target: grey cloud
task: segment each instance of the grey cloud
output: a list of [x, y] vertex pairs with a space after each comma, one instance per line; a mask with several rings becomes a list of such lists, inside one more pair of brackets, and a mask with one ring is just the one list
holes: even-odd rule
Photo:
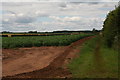
[[40, 1], [51, 1], [49, 0], [37, 0]]
[[96, 5], [100, 3], [101, 2], [89, 2], [88, 4], [92, 5]]
[[60, 3], [59, 6], [62, 7], [67, 7], [67, 4], [65, 3]]
[[25, 17], [21, 16], [23, 17], [19, 17], [14, 21], [17, 23], [31, 23], [35, 21], [36, 19], [33, 17], [29, 17], [23, 16]]
[[[5, 6], [12, 6], [10, 7], [19, 6], [32, 6], [32, 3], [28, 3], [20, 2], [2, 2], [3, 9], [4, 7]], [[24, 3], [24, 4], [23, 5], [23, 3]], [[14, 5], [13, 6], [13, 4], [14, 4]]]
[[120, 0], [118, 0], [4, 0], [1, 2], [116, 2]]
[[35, 21], [36, 21], [36, 17], [31, 17], [24, 15], [26, 16], [20, 16], [8, 17], [9, 18], [5, 17], [7, 16], [3, 17], [2, 22], [2, 24], [11, 24], [18, 23], [22, 24], [31, 23]]
[[87, 3], [85, 2], [70, 2], [68, 3], [75, 4], [77, 5], [78, 3], [78, 5], [82, 3]]
[[35, 28], [35, 27], [28, 24], [22, 24], [24, 25], [19, 24], [21, 25], [15, 24], [2, 24], [2, 31], [6, 31], [19, 32], [19, 31], [22, 32], [32, 30], [36, 29]]
[[95, 5], [100, 4], [102, 2], [70, 2], [71, 4], [78, 5], [82, 4]]
[[8, 13], [11, 14], [17, 14], [15, 12], [6, 10], [3, 10], [3, 13], [4, 11], [7, 15]]
[[2, 24], [6, 24], [9, 25], [13, 23], [14, 23], [14, 19], [10, 18], [8, 18], [8, 19], [3, 17], [2, 22]]
[[2, 24], [10, 24], [10, 22], [8, 21], [4, 21], [3, 19]]
[[40, 13], [36, 14], [36, 17], [48, 17], [49, 15], [49, 13]]

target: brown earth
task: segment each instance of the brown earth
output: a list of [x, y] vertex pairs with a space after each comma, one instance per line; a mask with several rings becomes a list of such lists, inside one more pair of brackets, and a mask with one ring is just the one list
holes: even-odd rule
[[3, 49], [3, 77], [6, 78], [57, 78], [72, 77], [71, 74], [66, 66], [66, 65], [70, 60], [76, 56], [76, 54], [74, 53], [80, 52], [80, 48], [82, 43], [89, 39], [93, 37], [92, 35], [92, 37], [88, 37], [83, 39], [81, 39], [75, 42], [68, 46], [64, 47], [36, 47], [28, 48], [12, 49]]
[[3, 52], [3, 76], [11, 76], [17, 74], [28, 72], [30, 72], [36, 70], [41, 69], [49, 65], [51, 61], [52, 61], [58, 56], [62, 53], [63, 53], [63, 49], [67, 48], [65, 47], [31, 47], [33, 48], [28, 48], [12, 49], [3, 49], [2, 54]]

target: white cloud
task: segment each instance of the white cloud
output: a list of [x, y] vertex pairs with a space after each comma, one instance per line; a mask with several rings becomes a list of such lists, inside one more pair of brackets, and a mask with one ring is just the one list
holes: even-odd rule
[[18, 16], [24, 16], [24, 14], [23, 13], [19, 13], [19, 14], [16, 15]]
[[2, 2], [118, 2], [120, 0], [83, 0], [85, 1], [81, 0], [2, 0]]
[[50, 16], [48, 17], [59, 21], [79, 21], [80, 19], [80, 17], [73, 16], [71, 17], [67, 17], [61, 18], [57, 16]]
[[[105, 2], [107, 3], [79, 3], [61, 2], [44, 2], [38, 3], [32, 2], [28, 3], [22, 3], [18, 2], [12, 3], [12, 2], [10, 3], [3, 3], [3, 8], [4, 14], [2, 14], [3, 18], [3, 30], [18, 31], [27, 31], [31, 30], [44, 31], [63, 30], [65, 29], [70, 30], [88, 30], [86, 29], [91, 30], [92, 28], [101, 29], [102, 27], [102, 23], [105, 18], [105, 15], [111, 10], [113, 10], [116, 3], [112, 2], [112, 3]], [[104, 0], [99, 0], [99, 2], [102, 1]]]

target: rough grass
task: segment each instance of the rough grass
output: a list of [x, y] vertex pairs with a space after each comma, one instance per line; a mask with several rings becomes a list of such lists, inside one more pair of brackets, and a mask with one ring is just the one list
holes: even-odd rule
[[83, 46], [80, 53], [77, 54], [80, 56], [72, 60], [70, 64], [69, 63], [68, 67], [74, 78], [117, 78], [118, 76], [118, 52], [112, 49], [105, 47], [102, 43], [102, 39], [101, 41], [99, 36], [99, 38], [97, 37], [95, 38], [94, 38], [90, 40], [83, 44]]

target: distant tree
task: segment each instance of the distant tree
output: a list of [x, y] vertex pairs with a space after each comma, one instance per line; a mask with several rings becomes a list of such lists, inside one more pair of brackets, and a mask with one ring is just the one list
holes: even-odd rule
[[4, 33], [10, 33], [12, 32], [6, 31], [1, 32]]
[[94, 33], [101, 32], [99, 31], [94, 28], [93, 28], [92, 32]]
[[27, 33], [37, 33], [37, 31], [30, 31]]
[[97, 29], [93, 28], [92, 32], [95, 32], [96, 30]]

